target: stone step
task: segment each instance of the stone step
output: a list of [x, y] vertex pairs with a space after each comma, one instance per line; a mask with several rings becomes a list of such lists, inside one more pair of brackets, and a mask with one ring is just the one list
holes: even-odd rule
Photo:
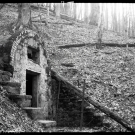
[[4, 81], [0, 81], [0, 85], [5, 86], [18, 87], [22, 86], [21, 85], [20, 83], [16, 82]]
[[37, 120], [37, 122], [41, 124], [45, 127], [52, 127], [56, 126], [56, 121], [46, 120]]
[[38, 107], [23, 107], [23, 108], [31, 119], [36, 120], [41, 120], [46, 119], [45, 114], [43, 112], [45, 111], [41, 110], [44, 108]]
[[[0, 81], [10, 81], [10, 77], [12, 77], [12, 74], [10, 72], [6, 71], [0, 70]], [[3, 64], [3, 66], [4, 66], [4, 65]]]
[[31, 106], [31, 102], [32, 96], [30, 95], [26, 95], [12, 94], [8, 94], [9, 99], [13, 101], [19, 105], [21, 107], [30, 107]]
[[9, 93], [16, 94], [20, 94], [20, 88], [21, 84], [16, 82], [2, 81], [0, 81], [0, 85]]

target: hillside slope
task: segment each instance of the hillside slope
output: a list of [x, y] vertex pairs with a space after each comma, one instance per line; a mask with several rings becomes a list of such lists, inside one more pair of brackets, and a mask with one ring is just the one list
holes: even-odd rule
[[[48, 22], [49, 26], [47, 30], [44, 23], [40, 23], [38, 17], [33, 19], [34, 23], [38, 26], [41, 31], [49, 33], [50, 38], [44, 34], [44, 40], [46, 43], [47, 50], [53, 69], [59, 73], [60, 75], [64, 76], [69, 80], [75, 85], [77, 86], [77, 81], [72, 81], [73, 79], [76, 80], [80, 77], [80, 87], [82, 87], [82, 81], [84, 77], [86, 79], [87, 87], [87, 93], [93, 97], [93, 99], [97, 101], [111, 110], [117, 113], [122, 117], [134, 125], [135, 124], [134, 119], [135, 119], [134, 112], [135, 101], [134, 100], [134, 92], [135, 84], [134, 79], [135, 71], [134, 58], [135, 52], [134, 48], [125, 49], [116, 47], [117, 48], [106, 47], [101, 50], [97, 50], [93, 47], [89, 46], [89, 47], [74, 48], [64, 49], [57, 49], [56, 46], [68, 44], [89, 43], [93, 43], [97, 42], [96, 36], [97, 34], [97, 27], [79, 23], [74, 21], [68, 21], [61, 19], [56, 18], [52, 16], [47, 17], [44, 13], [41, 18], [45, 18]], [[1, 96], [1, 116], [2, 121], [1, 125], [1, 129], [5, 131], [9, 131], [17, 127], [18, 131], [42, 131], [43, 129], [35, 123], [28, 118], [24, 111], [23, 111], [5, 97], [5, 98]], [[1, 10], [0, 15], [0, 46], [11, 36], [8, 30], [10, 28], [6, 27], [17, 18], [17, 8], [7, 6]], [[103, 43], [114, 43], [125, 44], [126, 42], [125, 37], [114, 32], [108, 31], [104, 31], [103, 36]], [[39, 15], [39, 10], [32, 10], [32, 16], [36, 16]], [[135, 43], [135, 39], [128, 39], [128, 43]], [[65, 64], [69, 64], [73, 63], [73, 67], [62, 66]], [[2, 96], [3, 91], [1, 88], [1, 94]]]
[[1, 85], [0, 87], [0, 132], [30, 132], [41, 132], [43, 131], [43, 127], [42, 129], [41, 125], [37, 124], [36, 122], [31, 120], [27, 115], [25, 111], [20, 108], [17, 104], [10, 100], [9, 99], [7, 95], [9, 94], [5, 91]]

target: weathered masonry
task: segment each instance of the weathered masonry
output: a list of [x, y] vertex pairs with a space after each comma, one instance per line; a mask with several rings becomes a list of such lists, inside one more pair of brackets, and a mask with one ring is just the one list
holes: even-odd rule
[[[6, 79], [1, 81], [8, 81], [13, 82], [20, 83], [20, 89], [17, 89], [11, 92], [11, 93], [20, 95], [23, 100], [22, 107], [27, 107], [26, 110], [37, 108], [36, 111], [40, 113], [38, 114], [44, 118], [52, 117], [51, 116], [53, 112], [52, 107], [51, 94], [50, 89], [48, 83], [49, 73], [46, 72], [48, 68], [46, 53], [46, 51], [44, 48], [44, 43], [40, 38], [37, 33], [31, 30], [27, 29], [26, 29], [11, 36], [6, 43], [2, 46], [0, 46], [0, 60], [3, 65], [0, 70], [4, 72], [7, 72], [11, 75]], [[14, 98], [16, 97], [18, 96], [14, 96]]]

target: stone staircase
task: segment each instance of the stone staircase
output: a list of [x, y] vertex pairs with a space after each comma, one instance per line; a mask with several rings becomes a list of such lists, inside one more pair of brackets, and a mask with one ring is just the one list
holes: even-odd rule
[[27, 113], [30, 118], [37, 121], [37, 122], [41, 124], [45, 127], [51, 127], [56, 126], [56, 121], [46, 120], [44, 119], [46, 119], [43, 113], [41, 112], [43, 112], [41, 107], [23, 107], [23, 108]]
[[51, 127], [56, 126], [56, 121], [48, 120], [47, 121], [43, 113], [41, 112], [43, 112], [42, 109], [44, 108], [38, 107], [31, 107], [31, 102], [32, 96], [30, 95], [21, 95], [19, 94], [20, 88], [20, 83], [14, 82], [4, 81], [0, 81], [0, 85], [6, 90], [7, 90], [9, 99], [16, 103], [16, 104], [24, 110], [25, 110], [28, 116], [29, 117], [33, 120], [34, 120], [43, 125], [43, 127]]

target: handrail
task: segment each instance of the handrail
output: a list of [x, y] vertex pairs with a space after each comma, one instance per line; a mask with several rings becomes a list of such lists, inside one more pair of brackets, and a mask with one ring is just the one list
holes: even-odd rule
[[[89, 95], [85, 93], [84, 98], [86, 103], [87, 102], [89, 104], [91, 104], [98, 109], [114, 120], [120, 124], [128, 130], [132, 132], [135, 132], [135, 127], [134, 127], [128, 122], [122, 118], [120, 117], [116, 114], [112, 112], [106, 107], [103, 106], [97, 102], [92, 99]], [[81, 99], [83, 96], [83, 92], [78, 88], [72, 84], [70, 83], [66, 80], [65, 79], [65, 78], [61, 76], [53, 70], [51, 70], [52, 76], [52, 77], [56, 78], [58, 81], [62, 81], [63, 82], [68, 86], [71, 88], [68, 90], [72, 90], [70, 89], [74, 90], [74, 91]]]

